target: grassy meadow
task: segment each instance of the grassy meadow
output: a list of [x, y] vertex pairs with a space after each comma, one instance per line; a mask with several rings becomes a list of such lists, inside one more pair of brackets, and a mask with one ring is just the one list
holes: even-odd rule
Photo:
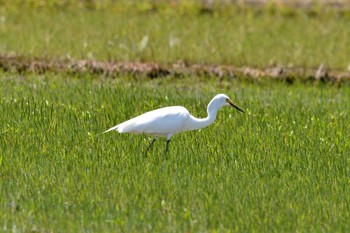
[[[313, 232], [345, 232], [350, 230], [349, 219], [350, 192], [349, 188], [350, 120], [350, 89], [330, 86], [317, 87], [279, 84], [271, 85], [258, 85], [238, 83], [227, 85], [211, 80], [210, 85], [184, 87], [182, 82], [174, 81], [127, 82], [118, 80], [90, 79], [86, 77], [79, 79], [48, 75], [41, 76], [31, 75], [25, 77], [1, 73], [1, 131], [0, 138], [1, 194], [0, 205], [3, 211], [0, 216], [2, 230], [24, 232], [33, 230], [41, 232], [54, 231], [127, 231], [212, 231]], [[164, 154], [165, 140], [158, 140], [146, 158], [144, 153], [151, 137], [112, 133], [96, 136], [102, 131], [133, 116], [158, 107], [179, 104], [185, 106], [196, 116], [205, 116], [207, 103], [217, 92], [225, 92], [247, 111], [242, 114], [228, 107], [221, 109], [215, 124], [202, 130], [175, 135], [171, 141], [169, 154]]]
[[272, 13], [246, 9], [233, 9], [228, 12], [209, 14], [181, 13], [177, 12], [139, 13], [132, 12], [122, 13], [105, 10], [46, 10], [41, 8], [34, 10], [3, 10], [0, 22], [0, 53], [20, 54], [29, 57], [91, 59], [113, 61], [156, 61], [162, 63], [170, 63], [180, 61], [191, 63], [218, 64], [233, 64], [237, 66], [249, 66], [264, 67], [272, 65], [317, 67], [321, 64], [333, 69], [347, 70], [350, 63], [350, 47], [348, 43], [350, 39], [349, 14], [338, 14], [330, 12], [321, 13], [317, 16], [309, 15], [301, 11], [294, 14]]
[[[296, 82], [292, 85], [272, 80], [244, 81], [244, 77], [236, 78], [189, 75], [169, 76], [152, 79], [139, 75], [134, 76], [122, 74], [112, 77], [88, 73], [47, 72], [41, 73], [5, 70], [0, 68], [0, 232], [350, 232], [350, 85], [346, 82], [341, 84]], [[14, 54], [29, 58], [64, 58], [118, 61], [143, 61], [166, 63], [181, 61], [200, 64], [230, 64], [241, 66], [265, 67], [274, 64], [317, 67], [322, 63], [333, 69], [346, 70], [349, 64], [349, 15], [330, 12], [314, 15], [298, 10], [294, 12], [268, 12], [251, 9], [223, 11], [209, 13], [187, 12], [179, 14], [169, 10], [125, 13], [113, 9], [75, 9], [15, 7], [0, 4], [0, 54]], [[164, 154], [166, 139], [158, 139], [146, 157], [144, 152], [152, 138], [145, 135], [119, 134], [115, 132], [99, 135], [103, 131], [130, 118], [150, 110], [171, 105], [183, 105], [196, 117], [206, 117], [206, 105], [216, 93], [226, 93], [246, 113], [241, 113], [230, 107], [222, 107], [214, 124], [201, 130], [186, 132], [173, 136], [168, 154]]]

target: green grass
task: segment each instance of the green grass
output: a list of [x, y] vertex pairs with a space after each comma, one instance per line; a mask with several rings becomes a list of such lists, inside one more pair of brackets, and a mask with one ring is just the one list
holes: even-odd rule
[[[350, 232], [350, 226], [350, 112], [350, 89], [348, 85], [337, 86], [318, 84], [313, 85], [296, 83], [292, 85], [275, 82], [244, 82], [239, 79], [215, 79], [211, 77], [169, 77], [150, 80], [143, 77], [129, 77], [119, 76], [112, 79], [98, 76], [46, 73], [41, 75], [0, 71], [0, 231], [9, 232], [230, 232]], [[345, 12], [326, 12], [314, 15], [302, 10], [279, 12], [235, 8], [200, 14], [190, 9], [171, 11], [169, 7], [152, 13], [145, 1], [145, 10], [124, 13], [112, 8], [91, 9], [78, 7], [79, 1], [72, 7], [17, 7], [20, 3], [0, 5], [0, 54], [13, 53], [28, 57], [91, 59], [97, 60], [175, 62], [179, 60], [192, 63], [227, 64], [264, 67], [273, 64], [316, 67], [323, 63], [330, 68], [346, 70], [349, 64], [349, 15]], [[207, 103], [219, 92], [224, 92], [247, 112], [242, 114], [229, 107], [220, 110], [215, 124], [207, 128], [175, 135], [171, 141], [169, 154], [164, 153], [166, 140], [158, 140], [146, 158], [144, 152], [152, 138], [146, 136], [112, 133], [97, 135], [110, 127], [149, 110], [170, 105], [184, 105], [195, 116], [205, 117]], [[41, 4], [35, 0], [27, 4]]]
[[[178, 232], [191, 231], [276, 232], [348, 232], [350, 215], [350, 143], [349, 139], [350, 125], [350, 90], [348, 86], [340, 88], [332, 86], [307, 86], [278, 84], [221, 83], [213, 79], [193, 85], [193, 79], [160, 79], [147, 81], [128, 78], [109, 80], [97, 77], [65, 77], [47, 74], [42, 76], [0, 73], [0, 207], [0, 230], [6, 232], [16, 231], [59, 232]], [[164, 154], [165, 140], [158, 140], [146, 158], [142, 154], [151, 139], [146, 136], [111, 133], [105, 135], [95, 136], [111, 126], [151, 109], [169, 105], [184, 105], [196, 116], [204, 116], [207, 103], [217, 92], [225, 92], [247, 112], [242, 114], [228, 107], [221, 109], [215, 124], [199, 131], [187, 132], [173, 136], [168, 156]]]
[[211, 14], [180, 13], [175, 11], [155, 13], [147, 12], [140, 14], [130, 12], [124, 13], [106, 9], [102, 10], [83, 10], [32, 9], [24, 8], [17, 11], [9, 10], [5, 8], [1, 11], [0, 30], [0, 53], [15, 53], [30, 57], [53, 57], [85, 59], [129, 61], [154, 61], [162, 63], [181, 61], [196, 63], [245, 65], [263, 67], [275, 64], [298, 66], [318, 67], [322, 63], [331, 68], [344, 70], [348, 69], [350, 58], [350, 47], [347, 43], [350, 39], [349, 14], [323, 12], [315, 16], [296, 10], [293, 14], [269, 13], [257, 10], [239, 9]]

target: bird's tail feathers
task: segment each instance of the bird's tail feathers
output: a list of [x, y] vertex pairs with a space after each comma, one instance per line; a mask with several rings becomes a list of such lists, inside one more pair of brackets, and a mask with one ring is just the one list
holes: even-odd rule
[[118, 129], [119, 125], [115, 126], [101, 133], [103, 134], [111, 131], [116, 130]]

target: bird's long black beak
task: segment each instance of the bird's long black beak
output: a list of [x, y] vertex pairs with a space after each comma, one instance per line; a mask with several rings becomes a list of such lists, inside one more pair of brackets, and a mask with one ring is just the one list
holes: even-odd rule
[[243, 110], [236, 105], [229, 99], [227, 99], [226, 102], [228, 103], [233, 107], [239, 111], [245, 113]]

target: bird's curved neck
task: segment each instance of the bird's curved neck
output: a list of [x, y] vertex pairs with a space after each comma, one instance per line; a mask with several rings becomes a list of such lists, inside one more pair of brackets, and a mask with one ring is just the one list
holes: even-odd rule
[[198, 118], [191, 116], [191, 119], [190, 130], [194, 130], [206, 127], [213, 123], [215, 120], [217, 116], [217, 112], [220, 107], [213, 105], [212, 102], [208, 104], [207, 110], [207, 114], [208, 114], [206, 118]]

